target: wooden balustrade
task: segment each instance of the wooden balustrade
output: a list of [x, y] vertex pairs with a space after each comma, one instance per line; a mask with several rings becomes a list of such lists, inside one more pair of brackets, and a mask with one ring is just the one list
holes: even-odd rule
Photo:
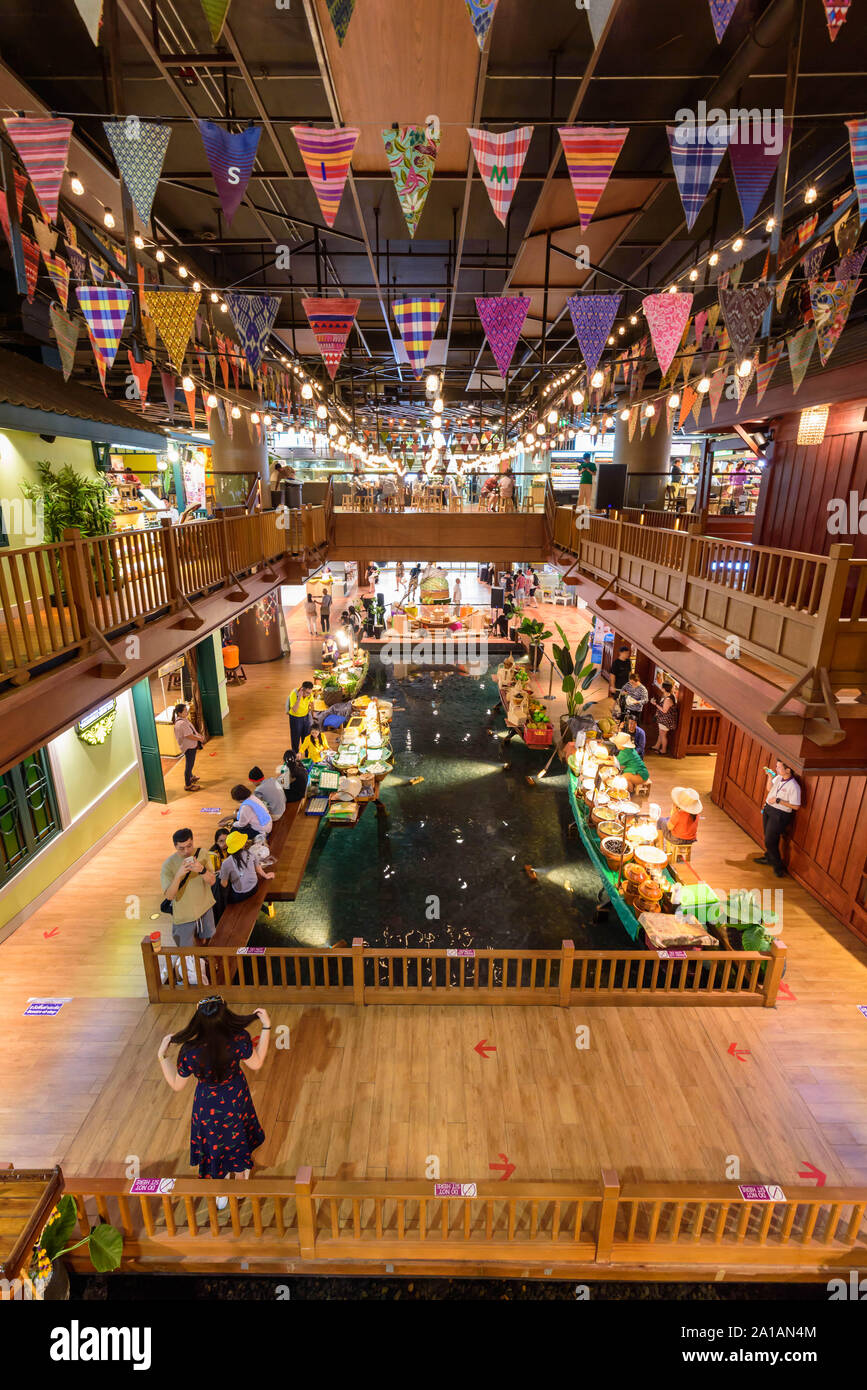
[[690, 577], [743, 593], [755, 598], [817, 617], [829, 562], [826, 556], [805, 553], [782, 551], [749, 543], [728, 542], [706, 537], [695, 537], [691, 549]]
[[[504, 1264], [519, 1261], [539, 1272], [552, 1264], [621, 1267], [637, 1274], [680, 1266], [711, 1269], [737, 1279], [744, 1271], [837, 1273], [859, 1267], [867, 1257], [867, 1188], [785, 1189], [776, 1200], [759, 1200], [732, 1183], [632, 1182], [622, 1185], [615, 1171], [604, 1169], [597, 1181], [494, 1181], [472, 1182], [472, 1174], [455, 1174], [441, 1181], [314, 1178], [308, 1166], [292, 1177], [252, 1178], [248, 1181], [176, 1179], [166, 1191], [132, 1195], [129, 1180], [65, 1176], [64, 1186], [75, 1202], [79, 1226], [70, 1243], [84, 1238], [99, 1221], [110, 1221], [124, 1234], [123, 1264], [139, 1268], [195, 1269], [268, 1267], [269, 1262], [291, 1259], [311, 1264], [342, 1259], [373, 1264], [387, 1261]], [[87, 1251], [70, 1256], [76, 1268], [88, 1268]], [[217, 1209], [218, 1196], [229, 1198], [225, 1213]]]
[[68, 653], [80, 646], [85, 635], [77, 606], [71, 601], [73, 548], [70, 541], [0, 552], [0, 673], [14, 681], [26, 679], [30, 668], [52, 658]]
[[213, 542], [213, 526], [223, 524], [205, 519], [189, 523], [174, 529], [178, 552], [181, 591], [189, 597], [205, 593], [226, 581], [220, 561], [220, 547]]
[[146, 618], [171, 605], [163, 528], [143, 530], [134, 529], [103, 536], [83, 539], [86, 573], [95, 625], [104, 634], [128, 625], [141, 618]]
[[785, 960], [785, 948], [774, 945], [769, 954], [726, 950], [689, 953], [685, 958], [663, 959], [652, 950], [575, 951], [572, 942], [564, 941], [560, 951], [483, 949], [461, 953], [440, 948], [423, 949], [367, 947], [357, 938], [350, 948], [244, 948], [240, 951], [197, 945], [187, 948], [159, 945], [146, 936], [141, 943], [148, 998], [155, 1003], [189, 1003], [191, 1007], [216, 986], [228, 1001], [253, 998], [262, 1003], [453, 1004], [553, 1005], [602, 1004], [686, 1006], [767, 1007], [774, 1004]]

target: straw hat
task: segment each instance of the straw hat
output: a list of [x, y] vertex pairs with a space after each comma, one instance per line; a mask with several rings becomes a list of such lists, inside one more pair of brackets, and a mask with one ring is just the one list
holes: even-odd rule
[[634, 748], [634, 743], [630, 735], [624, 732], [621, 732], [614, 735], [611, 741], [620, 750], [628, 748]]
[[696, 815], [700, 814], [703, 809], [699, 796], [694, 789], [683, 787], [674, 787], [671, 792], [671, 800], [674, 806], [689, 814]]
[[244, 848], [247, 843], [247, 836], [237, 831], [232, 831], [227, 837], [226, 846], [229, 853], [233, 854], [237, 851]]

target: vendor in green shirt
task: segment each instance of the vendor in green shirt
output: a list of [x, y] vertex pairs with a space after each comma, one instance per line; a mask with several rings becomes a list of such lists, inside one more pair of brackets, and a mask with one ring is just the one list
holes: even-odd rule
[[617, 750], [616, 759], [622, 774], [628, 782], [630, 793], [634, 793], [638, 787], [649, 780], [648, 768], [639, 754], [631, 737], [625, 733], [618, 733], [612, 740]]
[[597, 467], [593, 458], [590, 453], [586, 451], [580, 462], [580, 475], [578, 495], [578, 507], [589, 509], [591, 505], [593, 481], [597, 472]]

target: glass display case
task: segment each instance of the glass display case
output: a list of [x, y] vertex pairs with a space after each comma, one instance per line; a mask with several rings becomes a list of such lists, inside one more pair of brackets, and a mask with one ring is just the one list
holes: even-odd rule
[[711, 470], [708, 495], [708, 512], [713, 515], [746, 516], [755, 514], [757, 506], [765, 461], [744, 446], [737, 446], [727, 441], [722, 446], [714, 448], [711, 458]]

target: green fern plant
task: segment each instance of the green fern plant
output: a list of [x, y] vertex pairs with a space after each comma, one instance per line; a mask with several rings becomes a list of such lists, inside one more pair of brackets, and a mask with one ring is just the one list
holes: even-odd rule
[[56, 473], [50, 462], [43, 460], [36, 463], [38, 475], [37, 482], [21, 482], [21, 489], [28, 501], [42, 507], [44, 526], [44, 537], [47, 542], [58, 542], [67, 528], [78, 528], [84, 537], [109, 534], [113, 524], [114, 515], [109, 502], [109, 486], [104, 478], [87, 478], [78, 473], [69, 465], [62, 465]]

